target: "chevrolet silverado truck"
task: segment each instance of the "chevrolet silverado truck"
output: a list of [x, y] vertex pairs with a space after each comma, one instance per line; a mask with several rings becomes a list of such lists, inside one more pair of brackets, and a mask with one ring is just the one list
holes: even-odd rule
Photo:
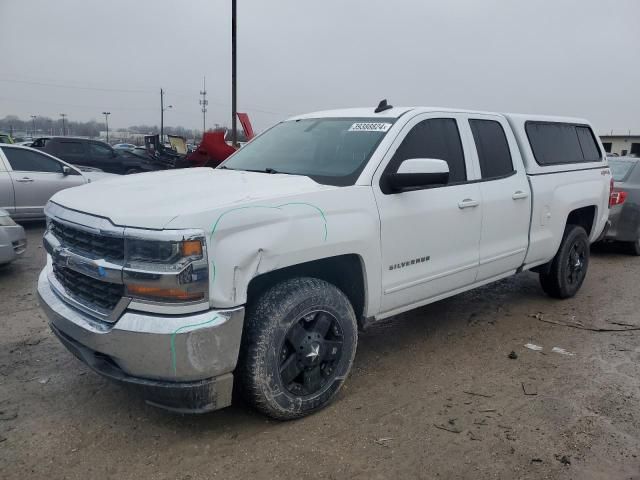
[[57, 193], [46, 206], [47, 226], [43, 241], [49, 256], [38, 281], [38, 293], [53, 332], [68, 349], [99, 374], [138, 388], [146, 402], [177, 412], [206, 412], [231, 405], [233, 387], [261, 412], [278, 419], [296, 419], [328, 405], [343, 384], [354, 360], [359, 329], [391, 316], [529, 270], [539, 273], [542, 290], [559, 300], [577, 294], [589, 267], [590, 244], [600, 237], [608, 220], [611, 175], [602, 146], [586, 119], [504, 114], [434, 108], [395, 108], [383, 102], [376, 108], [349, 109], [300, 115], [277, 124], [234, 153], [216, 169], [200, 168], [154, 172], [106, 180]]

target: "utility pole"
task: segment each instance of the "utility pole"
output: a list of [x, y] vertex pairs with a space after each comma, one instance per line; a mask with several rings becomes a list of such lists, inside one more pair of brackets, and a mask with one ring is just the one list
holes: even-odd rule
[[232, 0], [232, 146], [237, 147], [237, 72], [236, 50], [237, 44], [236, 40], [237, 34], [237, 0]]
[[105, 117], [106, 129], [106, 142], [109, 143], [109, 131], [108, 120], [108, 116], [112, 113], [105, 111], [102, 112]]
[[163, 144], [163, 124], [164, 108], [163, 99], [164, 93], [162, 87], [160, 90], [160, 96], [161, 112], [160, 133], [160, 144]]
[[168, 105], [167, 107], [164, 107], [164, 93], [163, 89], [160, 90], [161, 110], [161, 115], [160, 136], [160, 143], [164, 145], [163, 139], [164, 117], [164, 112], [167, 110], [172, 108], [172, 105]]
[[32, 121], [33, 126], [32, 137], [35, 137], [36, 135], [36, 120], [37, 116], [35, 115], [31, 115]]
[[206, 130], [206, 115], [208, 102], [206, 99], [207, 92], [206, 91], [206, 77], [203, 77], [203, 90], [199, 92], [202, 97], [202, 99], [198, 103], [202, 106], [201, 110], [203, 114], [203, 137]]
[[62, 118], [62, 136], [66, 136], [65, 123], [65, 119], [67, 116], [67, 114], [63, 113], [60, 114], [60, 115]]

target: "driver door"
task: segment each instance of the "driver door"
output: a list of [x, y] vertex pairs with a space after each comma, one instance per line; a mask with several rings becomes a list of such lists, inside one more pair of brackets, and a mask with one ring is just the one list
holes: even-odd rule
[[[381, 312], [391, 313], [409, 306], [417, 306], [465, 287], [475, 282], [478, 271], [482, 211], [480, 186], [472, 181], [478, 177], [473, 155], [467, 154], [470, 150], [467, 131], [459, 127], [459, 114], [430, 114], [417, 115], [407, 124], [390, 149], [384, 162], [374, 178], [374, 187], [381, 223], [382, 278]], [[395, 173], [402, 162], [412, 158], [427, 158], [445, 160], [449, 164], [450, 177], [447, 185], [401, 192], [390, 191], [385, 185], [384, 173]]]

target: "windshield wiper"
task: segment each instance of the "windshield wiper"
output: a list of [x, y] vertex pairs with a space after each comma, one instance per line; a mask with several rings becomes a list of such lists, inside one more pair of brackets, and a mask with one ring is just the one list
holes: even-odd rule
[[261, 173], [276, 174], [280, 173], [284, 173], [285, 172], [280, 172], [270, 167], [268, 167], [264, 169], [241, 169], [241, 170], [250, 172]]

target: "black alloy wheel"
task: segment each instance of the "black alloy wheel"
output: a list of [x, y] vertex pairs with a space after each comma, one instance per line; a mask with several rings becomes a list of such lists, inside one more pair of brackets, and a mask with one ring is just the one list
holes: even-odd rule
[[308, 277], [295, 277], [275, 284], [248, 302], [238, 368], [238, 386], [245, 399], [257, 409], [273, 418], [284, 420], [299, 418], [324, 408], [333, 400], [348, 376], [355, 356], [357, 343], [357, 322], [354, 310], [346, 295], [334, 285], [321, 279]]
[[297, 396], [305, 396], [315, 394], [335, 378], [336, 374], [336, 367], [342, 357], [343, 337], [342, 330], [339, 323], [333, 315], [326, 311], [315, 311], [300, 318], [289, 328], [280, 351], [280, 360], [279, 373], [282, 384], [288, 391]]
[[586, 274], [585, 265], [585, 259], [587, 247], [582, 239], [578, 239], [572, 244], [568, 257], [568, 263], [566, 272], [567, 276], [567, 280], [569, 284], [574, 285], [582, 282]]
[[589, 238], [583, 226], [573, 225], [567, 225], [561, 244], [554, 258], [549, 265], [549, 270], [540, 274], [540, 282], [543, 289], [551, 297], [563, 299], [573, 297], [580, 289], [586, 277], [589, 263], [590, 249]]

